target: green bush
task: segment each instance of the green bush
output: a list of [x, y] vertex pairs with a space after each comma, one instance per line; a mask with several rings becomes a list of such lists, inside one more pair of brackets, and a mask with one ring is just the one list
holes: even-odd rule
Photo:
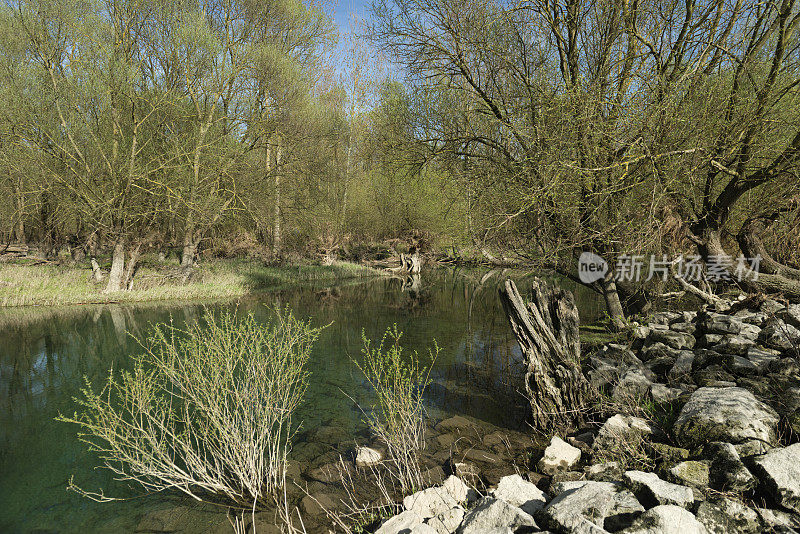
[[[164, 324], [156, 326], [144, 344], [144, 354], [138, 357], [132, 371], [113, 373], [99, 393], [95, 393], [88, 379], [79, 403], [83, 410], [70, 417], [59, 416], [60, 420], [80, 424], [80, 438], [99, 454], [104, 467], [112, 471], [122, 480], [139, 482], [147, 491], [179, 490], [197, 499], [216, 500], [252, 508], [277, 494], [285, 483], [286, 459], [296, 427], [292, 423], [292, 417], [306, 390], [308, 381], [307, 360], [320, 329], [297, 319], [287, 310], [276, 310], [276, 318], [267, 325], [258, 323], [252, 315], [242, 318], [205, 311], [204, 320], [183, 330]], [[105, 499], [102, 495], [81, 492], [90, 497]]]
[[431, 361], [429, 365], [423, 365], [417, 352], [404, 352], [400, 342], [402, 335], [395, 324], [386, 331], [377, 347], [373, 347], [371, 342], [363, 333], [362, 361], [356, 363], [376, 394], [376, 399], [366, 417], [366, 422], [373, 433], [385, 442], [394, 476], [404, 492], [420, 486], [421, 478], [417, 454], [424, 446], [424, 424], [426, 413], [423, 401], [424, 392], [430, 381], [430, 372], [439, 350], [436, 343], [430, 351]]

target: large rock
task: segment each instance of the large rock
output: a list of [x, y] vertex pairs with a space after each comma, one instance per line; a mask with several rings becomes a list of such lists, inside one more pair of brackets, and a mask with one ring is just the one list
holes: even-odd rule
[[520, 508], [528, 514], [533, 515], [545, 506], [547, 499], [547, 495], [543, 492], [534, 484], [525, 480], [520, 476], [515, 474], [504, 477], [500, 480], [497, 487], [493, 493], [494, 497], [503, 500], [512, 505]]
[[460, 506], [441, 513], [428, 520], [427, 524], [434, 528], [438, 534], [450, 534], [456, 531], [461, 524], [463, 520], [465, 513], [464, 509]]
[[704, 488], [708, 486], [709, 482], [709, 463], [707, 462], [690, 460], [681, 462], [672, 467], [669, 471], [669, 473], [677, 483], [687, 485], [691, 487]]
[[653, 431], [652, 427], [643, 419], [627, 415], [617, 414], [608, 419], [600, 429], [593, 444], [593, 448], [597, 451], [614, 450], [621, 445], [630, 443], [633, 441], [641, 441], [644, 437], [652, 435]]
[[418, 515], [415, 511], [407, 510], [388, 519], [376, 530], [375, 534], [398, 534], [402, 532], [409, 532], [415, 527], [423, 523], [423, 518]]
[[717, 442], [712, 442], [705, 447], [703, 454], [711, 462], [710, 477], [710, 483], [713, 488], [722, 491], [744, 492], [753, 489], [757, 481], [743, 463], [735, 447], [731, 443]]
[[631, 491], [627, 490], [616, 492], [607, 516], [604, 521], [603, 525], [605, 529], [615, 532], [631, 525], [635, 519], [639, 517], [645, 510]]
[[574, 532], [603, 532], [605, 518], [609, 516], [612, 510], [617, 492], [613, 484], [598, 482], [584, 481], [581, 485], [563, 492], [556, 496], [543, 510], [549, 527], [559, 531]]
[[570, 470], [577, 465], [581, 457], [581, 450], [567, 443], [555, 435], [551, 440], [549, 446], [545, 449], [543, 457], [538, 463], [539, 471], [547, 475], [551, 475], [556, 473]]
[[774, 444], [777, 439], [778, 414], [773, 409], [757, 399], [747, 390], [736, 387], [717, 388], [703, 387], [694, 392], [682, 410], [675, 423], [674, 432], [679, 443], [686, 447], [697, 447], [711, 441], [723, 441], [733, 443], [739, 443], [751, 439], [755, 439]]
[[763, 329], [760, 336], [760, 340], [768, 347], [784, 351], [792, 349], [800, 344], [800, 330], [794, 326], [779, 319], [773, 319]]
[[652, 330], [649, 335], [647, 341], [648, 344], [662, 343], [667, 346], [679, 350], [692, 349], [695, 345], [696, 341], [693, 335], [672, 330]]
[[524, 527], [531, 527], [535, 530], [539, 530], [533, 517], [520, 509], [500, 499], [486, 497], [477, 503], [475, 507], [466, 514], [459, 530], [459, 534], [483, 534], [491, 529], [507, 527], [515, 530]]
[[760, 480], [772, 494], [778, 503], [782, 506], [800, 513], [800, 442], [788, 447], [775, 449], [761, 456], [753, 458], [753, 470]]
[[461, 479], [451, 474], [442, 484], [442, 488], [446, 490], [454, 500], [460, 503], [468, 500], [469, 495], [472, 491]]
[[640, 516], [629, 529], [624, 530], [624, 534], [707, 534], [707, 529], [693, 514], [678, 506], [670, 505], [660, 505], [649, 510]]
[[759, 517], [755, 510], [749, 508], [740, 502], [729, 498], [718, 498], [711, 501], [706, 501], [700, 504], [697, 511], [697, 519], [705, 526], [709, 533], [714, 534], [755, 533], [760, 531], [760, 524]]
[[692, 491], [689, 487], [679, 485], [668, 482], [661, 479], [654, 473], [650, 473], [639, 471], [626, 471], [625, 477], [631, 488], [642, 503], [650, 506], [663, 505], [667, 504], [687, 507], [694, 503], [694, 495]]
[[612, 394], [615, 400], [622, 400], [645, 397], [649, 392], [652, 382], [651, 378], [647, 376], [651, 371], [645, 368], [635, 368], [627, 371], [622, 377], [614, 388]]
[[734, 335], [731, 334], [723, 336], [720, 342], [713, 346], [713, 350], [723, 354], [744, 355], [750, 348], [755, 346], [755, 340], [748, 339], [740, 335]]
[[714, 313], [710, 313], [703, 319], [703, 327], [705, 332], [713, 334], [739, 334], [742, 329], [742, 321], [738, 318], [728, 315]]
[[435, 487], [420, 491], [408, 496], [403, 499], [403, 504], [406, 510], [410, 510], [415, 512], [424, 519], [430, 518], [435, 516], [457, 506], [458, 503], [445, 488]]

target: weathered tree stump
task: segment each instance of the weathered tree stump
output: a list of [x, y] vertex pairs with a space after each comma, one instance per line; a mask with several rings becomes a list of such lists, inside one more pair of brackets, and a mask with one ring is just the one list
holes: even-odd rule
[[532, 407], [533, 422], [539, 428], [548, 430], [580, 426], [584, 421], [585, 412], [590, 405], [590, 386], [580, 367], [579, 315], [572, 293], [557, 287], [548, 287], [545, 282], [535, 278], [532, 289], [532, 301], [526, 304], [513, 281], [507, 280], [500, 292], [501, 300], [513, 331], [526, 358], [527, 368], [525, 379], [525, 388]]

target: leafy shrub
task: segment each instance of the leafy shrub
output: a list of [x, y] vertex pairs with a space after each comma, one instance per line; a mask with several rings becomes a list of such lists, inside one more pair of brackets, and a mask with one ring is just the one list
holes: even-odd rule
[[[80, 424], [79, 438], [100, 454], [103, 466], [118, 475], [119, 479], [138, 482], [146, 491], [179, 490], [197, 499], [211, 499], [251, 507], [278, 493], [285, 483], [286, 462], [295, 428], [292, 417], [306, 391], [309, 374], [305, 366], [320, 330], [294, 317], [289, 310], [276, 310], [276, 318], [266, 325], [258, 323], [252, 315], [242, 318], [206, 311], [203, 321], [184, 330], [165, 324], [155, 326], [132, 370], [115, 373], [111, 371], [107, 382], [97, 394], [88, 380], [79, 403], [83, 411], [59, 420]], [[89, 497], [107, 499], [101, 494], [92, 494], [73, 487]]]

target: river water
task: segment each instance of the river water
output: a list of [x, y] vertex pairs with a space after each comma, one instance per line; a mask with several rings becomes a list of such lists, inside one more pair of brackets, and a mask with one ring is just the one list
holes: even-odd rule
[[[435, 338], [441, 350], [434, 368], [426, 402], [432, 418], [464, 413], [499, 426], [520, 427], [525, 415], [525, 400], [519, 395], [521, 358], [496, 294], [504, 273], [438, 269], [424, 274], [418, 286], [410, 287], [401, 280], [385, 278], [326, 287], [312, 286], [275, 290], [225, 303], [175, 303], [7, 309], [0, 313], [0, 532], [132, 532], [142, 514], [155, 504], [153, 498], [136, 498], [136, 489], [115, 481], [103, 470], [94, 468], [97, 460], [77, 438], [75, 426], [53, 420], [59, 414], [73, 414], [85, 378], [100, 385], [112, 366], [116, 369], [130, 367], [130, 356], [141, 351], [136, 339], [144, 337], [153, 323], [171, 321], [178, 327], [201, 318], [205, 307], [266, 318], [274, 305], [288, 306], [300, 317], [310, 317], [315, 325], [331, 324], [319, 338], [309, 364], [311, 376], [308, 392], [298, 418], [306, 430], [326, 425], [354, 434], [362, 428], [362, 414], [354, 403], [369, 404], [371, 392], [351, 360], [359, 355], [363, 333], [377, 341], [388, 326], [395, 324], [404, 332], [403, 347], [424, 353]], [[595, 320], [601, 312], [598, 298], [562, 280], [561, 284], [575, 291], [583, 323]], [[97, 503], [65, 489], [71, 476], [84, 489], [130, 498], [121, 502]]]

